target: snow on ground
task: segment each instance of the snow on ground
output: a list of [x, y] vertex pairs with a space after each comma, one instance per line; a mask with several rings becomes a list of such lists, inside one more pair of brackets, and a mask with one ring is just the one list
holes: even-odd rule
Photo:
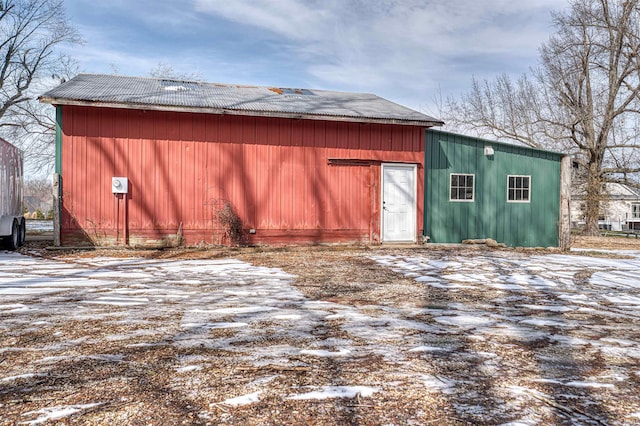
[[26, 227], [27, 233], [35, 232], [39, 233], [46, 232], [53, 232], [53, 220], [26, 220]]
[[46, 423], [50, 421], [57, 420], [70, 416], [84, 410], [93, 408], [100, 405], [100, 403], [94, 403], [90, 404], [65, 406], [59, 406], [51, 407], [31, 412], [24, 413], [24, 416], [39, 415], [35, 420], [21, 422], [21, 424], [36, 425]]
[[[354, 306], [307, 298], [293, 286], [294, 277], [281, 270], [253, 265], [235, 259], [169, 260], [129, 258], [77, 258], [70, 260], [49, 260], [0, 251], [0, 332], [7, 336], [47, 329], [59, 323], [92, 319], [115, 325], [136, 325], [125, 332], [66, 340], [56, 345], [39, 348], [28, 372], [23, 369], [13, 371], [0, 365], [0, 384], [38, 379], [60, 360], [88, 358], [106, 363], [126, 363], [127, 357], [118, 353], [75, 354], [84, 345], [97, 342], [119, 342], [130, 348], [155, 346], [215, 350], [219, 357], [231, 357], [252, 368], [280, 366], [291, 369], [332, 360], [357, 363], [366, 357], [376, 357], [396, 369], [386, 383], [362, 377], [362, 382], [331, 383], [319, 378], [312, 387], [292, 389], [282, 399], [372, 398], [398, 385], [393, 380], [416, 382], [450, 400], [459, 418], [492, 423], [497, 419], [512, 418], [511, 424], [538, 424], [554, 406], [532, 411], [526, 407], [534, 401], [562, 400], [580, 407], [596, 407], [594, 416], [585, 416], [580, 408], [563, 413], [569, 421], [619, 423], [607, 401], [623, 398], [627, 403], [629, 425], [639, 417], [640, 401], [636, 386], [640, 378], [640, 254], [626, 260], [565, 255], [503, 256], [497, 252], [431, 257], [430, 253], [370, 256], [377, 264], [412, 278], [425, 291], [416, 298], [439, 291], [439, 302], [396, 306]], [[24, 423], [37, 424], [97, 407], [101, 402], [87, 401], [73, 406], [55, 406], [24, 413]], [[250, 382], [245, 394], [211, 403], [241, 407], [259, 402], [278, 377], [277, 373]], [[194, 355], [175, 358], [176, 387], [189, 376], [215, 365], [217, 357]], [[0, 356], [32, 349], [0, 341]], [[322, 329], [339, 327], [341, 335], [324, 335]], [[593, 371], [582, 364], [596, 360], [603, 365]], [[416, 370], [416, 361], [429, 366]]]

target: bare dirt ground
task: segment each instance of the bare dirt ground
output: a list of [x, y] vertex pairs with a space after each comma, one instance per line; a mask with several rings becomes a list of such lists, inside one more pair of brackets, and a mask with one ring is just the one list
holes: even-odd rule
[[[631, 272], [598, 279], [598, 274], [616, 272], [616, 262], [627, 262], [626, 256], [600, 250], [640, 250], [640, 239], [575, 237], [573, 245], [604, 264], [579, 261], [552, 251], [520, 250], [493, 250], [482, 247], [398, 248], [334, 247], [259, 249], [180, 249], [160, 251], [105, 250], [85, 252], [50, 252], [33, 243], [22, 252], [47, 265], [15, 258], [15, 265], [3, 265], [5, 277], [27, 269], [36, 288], [69, 288], [50, 277], [94, 281], [90, 286], [37, 296], [25, 291], [0, 295], [0, 425], [45, 423], [158, 425], [171, 424], [367, 425], [558, 424], [640, 424], [640, 332], [633, 309], [619, 308], [614, 300], [596, 300], [604, 280], [619, 280], [624, 288]], [[215, 259], [225, 266], [228, 259], [270, 269], [257, 272], [245, 266], [213, 272], [197, 269]], [[628, 293], [637, 296], [638, 288], [631, 286]]]

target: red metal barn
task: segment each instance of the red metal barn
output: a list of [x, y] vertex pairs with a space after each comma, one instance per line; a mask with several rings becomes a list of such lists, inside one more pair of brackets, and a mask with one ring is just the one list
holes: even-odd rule
[[423, 189], [425, 128], [443, 124], [435, 119], [373, 95], [312, 90], [240, 86], [115, 76], [82, 74], [45, 94], [39, 100], [56, 105], [58, 129], [56, 167], [59, 198], [59, 236], [61, 245], [93, 244], [98, 245], [126, 244], [136, 246], [213, 243], [218, 244], [252, 243], [395, 242], [416, 242], [423, 231]]

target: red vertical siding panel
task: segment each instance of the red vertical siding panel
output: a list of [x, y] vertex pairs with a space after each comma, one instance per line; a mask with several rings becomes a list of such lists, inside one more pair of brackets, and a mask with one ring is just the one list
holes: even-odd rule
[[112, 239], [115, 240], [115, 233], [119, 226], [119, 222], [116, 219], [117, 215], [118, 201], [113, 195], [110, 190], [111, 185], [110, 183], [111, 177], [122, 176], [119, 172], [118, 167], [119, 158], [116, 149], [116, 145], [114, 123], [114, 116], [117, 110], [99, 109], [95, 111], [99, 125], [98, 137], [100, 138], [100, 143], [102, 152], [105, 159], [104, 168], [104, 184], [106, 187], [101, 192], [98, 188], [94, 193], [104, 202], [103, 207], [104, 215], [110, 218], [109, 224], [103, 225], [108, 232], [112, 234]]
[[[307, 197], [307, 178], [301, 180], [300, 176], [309, 176], [305, 164], [303, 142], [305, 131], [313, 135], [313, 126], [305, 126], [304, 122], [300, 120], [292, 120], [291, 131], [292, 177], [296, 184], [296, 192], [291, 200], [291, 207], [293, 215], [292, 224], [292, 229], [305, 229], [309, 227], [307, 220], [307, 215], [308, 209], [306, 205]], [[313, 147], [308, 148], [313, 150]]]
[[[278, 201], [278, 209], [280, 213], [280, 219], [276, 226], [283, 229], [292, 229], [292, 210], [291, 201], [297, 191], [297, 182], [294, 182], [292, 171], [292, 155], [290, 146], [281, 146], [279, 149], [279, 157], [278, 162], [280, 165], [278, 173], [273, 172], [273, 177], [277, 190], [273, 192], [277, 193]], [[284, 133], [281, 127], [281, 133], [284, 137]]]
[[[102, 117], [106, 120], [113, 132], [114, 162], [115, 167], [114, 176], [123, 177], [128, 177], [128, 172], [130, 169], [131, 155], [128, 149], [127, 132], [127, 110], [116, 110], [112, 111], [106, 110]], [[114, 197], [114, 210], [116, 230], [116, 239], [119, 244], [126, 244], [127, 222], [127, 210], [128, 196], [139, 188], [132, 188], [129, 188], [129, 194], [119, 197]]]
[[245, 228], [254, 228], [254, 205], [253, 200], [255, 196], [256, 160], [255, 142], [256, 138], [256, 132], [255, 119], [252, 117], [243, 117], [239, 116], [236, 121], [236, 126], [239, 132], [237, 148], [239, 150], [238, 157], [242, 159], [242, 172], [239, 184], [240, 191], [237, 197], [236, 207], [238, 215], [242, 221]]
[[337, 135], [337, 129], [338, 123], [334, 122], [325, 122], [325, 146], [328, 148], [335, 148], [338, 146]]
[[268, 228], [268, 223], [269, 213], [268, 209], [269, 197], [269, 180], [268, 176], [269, 170], [269, 156], [268, 133], [268, 119], [264, 117], [258, 117], [255, 119], [256, 145], [256, 162], [255, 166], [256, 180], [256, 199], [255, 226], [260, 229], [264, 229]]
[[165, 229], [168, 218], [167, 215], [169, 201], [169, 182], [168, 182], [170, 166], [169, 165], [169, 159], [168, 122], [164, 120], [163, 113], [159, 112], [154, 112], [154, 129], [156, 144], [156, 160], [157, 164], [155, 172], [155, 194], [156, 202], [154, 210], [154, 215], [155, 227], [159, 229]]
[[255, 226], [260, 229], [265, 229], [269, 228], [269, 205], [270, 201], [269, 186], [269, 154], [270, 146], [261, 144], [256, 146], [256, 201]]
[[268, 158], [266, 166], [263, 172], [267, 181], [266, 201], [267, 227], [273, 229], [277, 227], [281, 220], [280, 209], [280, 202], [279, 198], [280, 194], [279, 182], [277, 176], [280, 170], [280, 149], [279, 144], [280, 130], [277, 122], [273, 121], [267, 128], [266, 139], [268, 146]]
[[394, 149], [393, 144], [393, 137], [392, 126], [388, 125], [381, 125], [381, 151], [391, 151]]
[[[106, 193], [110, 193], [111, 185], [106, 186], [106, 179], [102, 179], [102, 146], [98, 131], [100, 122], [96, 114], [86, 110], [80, 110], [76, 116], [75, 129], [75, 143], [79, 146], [84, 145], [87, 154], [84, 166], [88, 166], [87, 173], [84, 178], [88, 181], [84, 183], [90, 188], [90, 192], [86, 193], [81, 192], [84, 188], [78, 188], [77, 196], [84, 198], [87, 202], [87, 209], [83, 215], [83, 226], [93, 226], [93, 228], [105, 226], [105, 215], [102, 210]], [[89, 194], [96, 199], [89, 203]], [[75, 167], [80, 166], [77, 163]]]
[[206, 241], [207, 236], [206, 229], [205, 203], [204, 199], [206, 196], [206, 159], [207, 152], [206, 133], [206, 114], [195, 114], [192, 116], [193, 130], [192, 136], [194, 143], [194, 158], [191, 166], [194, 171], [194, 180], [193, 187], [194, 197], [192, 201], [194, 210], [194, 225], [198, 230], [198, 237], [199, 241]]
[[141, 140], [141, 126], [140, 111], [132, 110], [126, 112], [127, 133], [126, 137], [127, 147], [129, 158], [129, 167], [125, 175], [129, 180], [128, 221], [129, 231], [139, 229], [141, 224], [141, 218], [140, 201], [143, 189], [142, 185], [143, 177], [141, 173], [144, 161]]
[[360, 150], [360, 129], [365, 125], [358, 123], [348, 123], [347, 139], [347, 143], [344, 148], [355, 150]]
[[404, 152], [403, 144], [404, 142], [404, 135], [403, 126], [397, 126], [393, 127], [393, 137], [394, 141], [393, 146], [393, 150], [397, 152]]
[[336, 147], [342, 150], [348, 149], [350, 145], [350, 132], [352, 127], [352, 123], [342, 122], [337, 122]]
[[230, 168], [231, 176], [233, 176], [229, 199], [233, 207], [236, 211], [242, 207], [244, 194], [245, 171], [246, 165], [243, 156], [242, 137], [243, 139], [242, 131], [243, 121], [241, 116], [229, 116], [230, 126], [230, 149], [228, 163], [232, 165]]
[[279, 140], [279, 145], [284, 146], [292, 146], [292, 135], [291, 130], [292, 124], [292, 120], [288, 119], [276, 119], [278, 124], [279, 130], [279, 135], [278, 142]]
[[194, 192], [193, 183], [194, 179], [193, 168], [193, 149], [194, 151], [192, 136], [193, 131], [191, 122], [193, 114], [184, 113], [180, 113], [175, 115], [176, 120], [175, 124], [178, 132], [177, 136], [173, 139], [172, 144], [179, 156], [179, 162], [174, 163], [179, 172], [176, 176], [177, 179], [173, 182], [175, 190], [178, 194], [179, 204], [178, 214], [179, 218], [178, 227], [182, 222], [183, 232], [190, 232], [194, 225], [193, 212], [193, 200]]
[[63, 198], [64, 207], [63, 210], [63, 219], [62, 226], [67, 229], [71, 230], [74, 226], [72, 217], [74, 213], [74, 190], [77, 184], [76, 171], [77, 164], [76, 151], [76, 147], [78, 136], [75, 135], [84, 133], [84, 129], [79, 128], [78, 123], [81, 120], [82, 112], [75, 107], [71, 106], [65, 106], [63, 112], [63, 141], [62, 164]]
[[317, 184], [317, 176], [315, 162], [318, 155], [318, 148], [312, 147], [306, 148], [308, 149], [301, 148], [300, 151], [304, 157], [304, 166], [305, 174], [308, 178], [304, 180], [305, 188], [305, 196], [302, 202], [304, 211], [303, 226], [306, 229], [314, 230], [318, 228], [318, 201], [317, 194], [315, 189]]
[[[130, 178], [131, 190], [129, 225], [134, 235], [158, 238], [175, 233], [182, 220], [188, 245], [211, 238], [212, 228], [212, 200], [230, 200], [246, 226], [259, 228], [255, 238], [272, 235], [282, 239], [290, 234], [292, 241], [356, 238], [379, 240], [379, 161], [417, 163], [418, 167], [418, 230], [422, 230], [422, 192], [423, 184], [422, 149], [423, 129], [389, 125], [368, 125], [305, 120], [296, 120], [145, 111], [130, 111], [80, 107], [65, 107], [63, 162], [64, 222], [65, 229], [73, 229], [72, 214], [85, 231], [90, 228], [87, 220], [98, 216], [102, 234], [109, 235], [115, 227], [116, 200], [110, 192], [110, 176], [122, 175]], [[373, 160], [373, 165], [328, 164], [327, 158]]]
[[238, 142], [231, 145], [232, 150], [231, 153], [232, 156], [230, 160], [231, 167], [234, 176], [231, 201], [233, 207], [236, 211], [243, 208], [243, 204], [242, 200], [245, 194], [245, 186], [246, 167], [247, 165], [244, 158], [244, 151], [242, 143]]
[[166, 207], [166, 221], [164, 224], [165, 228], [172, 229], [178, 228], [183, 223], [183, 213], [185, 209], [184, 201], [185, 197], [181, 190], [184, 163], [183, 158], [183, 145], [180, 140], [180, 129], [179, 114], [171, 113], [161, 113], [168, 124], [167, 130], [168, 158], [167, 157], [168, 168], [166, 171], [167, 177], [166, 179], [168, 200]]
[[184, 169], [183, 146], [177, 135], [177, 132], [172, 135], [172, 128], [178, 124], [174, 122], [169, 125], [170, 137], [168, 141], [168, 164], [169, 168], [167, 171], [167, 190], [169, 198], [167, 206], [165, 227], [168, 229], [175, 229], [182, 225], [184, 227], [185, 195], [181, 190]]
[[317, 150], [317, 154], [313, 159], [314, 169], [313, 194], [316, 205], [315, 209], [316, 215], [316, 229], [325, 229], [327, 212], [326, 211], [327, 186], [326, 175], [327, 168], [326, 166], [327, 162], [328, 138], [329, 140], [328, 132], [329, 122], [324, 121], [314, 122], [315, 126], [314, 132]]
[[182, 168], [181, 179], [179, 187], [182, 202], [181, 213], [184, 230], [194, 230], [197, 226], [195, 200], [201, 197], [201, 194], [198, 194], [195, 185], [195, 174], [197, 166], [196, 161], [196, 151], [195, 144], [193, 141], [180, 140], [182, 160], [183, 163]]
[[239, 144], [243, 142], [243, 130], [244, 122], [242, 116], [228, 116], [229, 130], [229, 137], [228, 142], [235, 144]]
[[326, 121], [314, 121], [309, 125], [313, 126], [313, 138], [314, 136], [313, 146], [317, 148], [322, 148], [326, 147]]
[[206, 115], [205, 128], [205, 136], [207, 144], [206, 163], [205, 174], [206, 172], [205, 182], [206, 190], [204, 200], [205, 208], [204, 215], [206, 219], [206, 233], [213, 237], [213, 205], [214, 201], [218, 196], [217, 191], [217, 174], [218, 168], [217, 161], [219, 149], [218, 150], [219, 132], [219, 122], [220, 116], [216, 115]]
[[280, 156], [279, 160], [280, 166], [280, 173], [274, 173], [274, 177], [277, 181], [280, 216], [280, 222], [278, 226], [283, 229], [292, 229], [296, 221], [294, 217], [293, 204], [293, 199], [298, 195], [298, 182], [294, 179], [293, 170], [293, 156], [291, 144], [292, 135], [291, 132], [291, 120], [279, 119], [279, 130]]
[[380, 242], [381, 239], [380, 234], [381, 228], [380, 224], [381, 218], [381, 178], [380, 174], [381, 170], [381, 165], [375, 164], [370, 166], [370, 188], [371, 206], [370, 227], [369, 231], [370, 237], [370, 241], [376, 243]]
[[220, 116], [216, 115], [206, 115], [205, 131], [206, 135], [206, 142], [219, 142], [219, 124]]
[[415, 128], [405, 126], [404, 132], [405, 136], [405, 149], [407, 153], [412, 153], [415, 145]]
[[[219, 151], [219, 123], [220, 117], [215, 115], [206, 115], [205, 130], [207, 144], [206, 157], [205, 179], [204, 183], [206, 187], [204, 201], [205, 208], [203, 213], [206, 221], [205, 230], [206, 237], [213, 239], [214, 221], [214, 210], [216, 200], [220, 198], [218, 177], [219, 169], [218, 165]], [[218, 244], [220, 241], [211, 241]]]
[[[83, 228], [87, 227], [88, 205], [88, 193], [90, 195], [87, 178], [87, 170], [88, 166], [87, 159], [86, 144], [79, 138], [76, 139], [75, 150], [76, 161], [75, 168], [75, 181], [76, 187], [74, 188], [76, 196], [74, 198], [74, 211], [75, 215], [74, 220], [79, 226]], [[81, 125], [82, 121], [80, 121], [75, 124]]]
[[231, 116], [227, 115], [221, 116], [218, 124], [219, 128], [219, 137], [218, 142], [230, 142], [231, 136], [231, 126], [230, 122]]
[[158, 181], [157, 169], [158, 165], [158, 145], [155, 134], [155, 114], [151, 111], [143, 111], [140, 116], [141, 122], [141, 155], [140, 180], [138, 183], [140, 195], [139, 199], [140, 219], [140, 228], [146, 231], [150, 231], [153, 237], [157, 236], [153, 232], [156, 222], [156, 209]]
[[300, 147], [304, 145], [303, 139], [305, 138], [305, 135], [310, 135], [311, 142], [312, 140], [314, 128], [310, 121], [304, 120], [293, 120], [291, 123], [291, 145], [293, 146]]
[[246, 228], [256, 228], [256, 206], [255, 202], [257, 181], [258, 177], [256, 174], [257, 152], [255, 144], [245, 144], [243, 147], [243, 158], [245, 159], [243, 189], [240, 205], [238, 207], [240, 216]]

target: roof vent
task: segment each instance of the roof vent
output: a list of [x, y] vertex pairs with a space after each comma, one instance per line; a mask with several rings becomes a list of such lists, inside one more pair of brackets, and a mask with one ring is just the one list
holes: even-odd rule
[[196, 82], [164, 79], [159, 82], [165, 91], [192, 91], [199, 90], [200, 84]]

